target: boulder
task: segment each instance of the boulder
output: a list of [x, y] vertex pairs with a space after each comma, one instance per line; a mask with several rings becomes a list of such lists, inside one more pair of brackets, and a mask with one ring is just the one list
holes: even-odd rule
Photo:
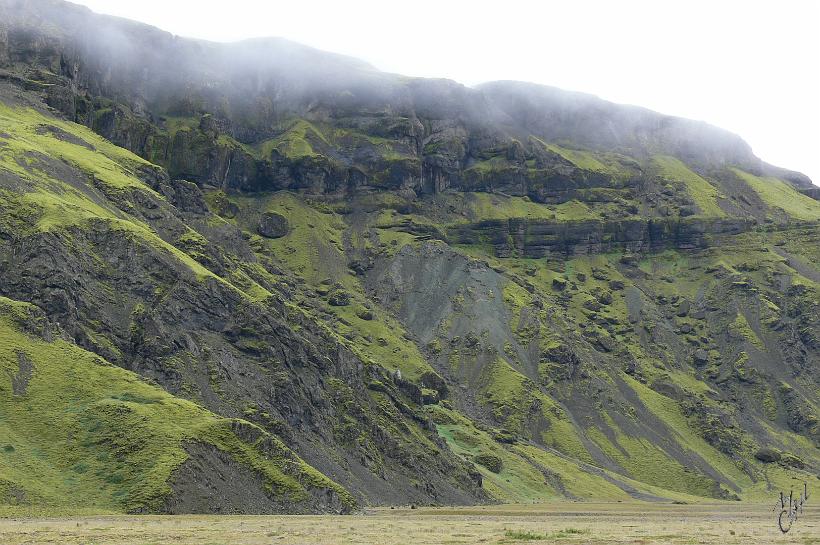
[[604, 270], [597, 268], [593, 268], [592, 271], [592, 277], [598, 280], [605, 281], [609, 280], [609, 278], [608, 274]]
[[709, 359], [709, 355], [707, 351], [703, 349], [699, 349], [694, 352], [693, 356], [694, 362], [697, 366], [703, 366], [707, 364]]
[[638, 256], [631, 254], [626, 254], [620, 257], [619, 262], [624, 265], [635, 267], [637, 267], [639, 260]]
[[421, 384], [426, 388], [436, 391], [441, 399], [447, 398], [448, 393], [448, 388], [445, 381], [439, 374], [432, 371], [425, 371], [420, 378]]
[[333, 306], [346, 306], [350, 304], [351, 298], [349, 293], [345, 291], [341, 290], [335, 290], [330, 296], [328, 300], [329, 304]]
[[781, 458], [781, 454], [778, 450], [768, 447], [764, 447], [755, 452], [754, 456], [758, 460], [765, 463], [771, 463], [779, 461]]
[[613, 302], [613, 298], [611, 292], [605, 291], [599, 291], [595, 296], [598, 302], [603, 305], [609, 305]]
[[287, 218], [277, 213], [267, 212], [261, 216], [257, 230], [259, 234], [267, 238], [280, 238], [288, 234], [289, 230], [289, 224]]
[[596, 312], [600, 310], [602, 306], [600, 302], [594, 299], [588, 299], [583, 302], [582, 306], [587, 309]]

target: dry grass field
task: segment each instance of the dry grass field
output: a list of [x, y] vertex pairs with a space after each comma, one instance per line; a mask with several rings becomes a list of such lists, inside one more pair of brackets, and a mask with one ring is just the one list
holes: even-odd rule
[[99, 516], [72, 518], [0, 519], [0, 542], [4, 545], [40, 544], [113, 545], [260, 545], [283, 544], [326, 545], [368, 544], [391, 545], [555, 543], [572, 544], [728, 544], [760, 545], [774, 543], [820, 544], [820, 506], [808, 504], [803, 515], [787, 535], [780, 534], [770, 505], [724, 504], [679, 505], [638, 503], [551, 503], [534, 505], [515, 505], [457, 508], [379, 509], [352, 516]]

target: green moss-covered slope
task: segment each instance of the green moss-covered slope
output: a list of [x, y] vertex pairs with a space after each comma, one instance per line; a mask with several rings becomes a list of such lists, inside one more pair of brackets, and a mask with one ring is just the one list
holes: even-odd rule
[[[237, 463], [257, 472], [272, 503], [310, 510], [310, 491], [318, 489], [336, 494], [341, 508], [352, 509], [354, 501], [347, 492], [303, 462], [280, 442], [248, 423], [221, 418], [189, 401], [173, 397], [156, 386], [147, 384], [133, 373], [117, 367], [97, 356], [61, 339], [47, 341], [22, 327], [48, 327], [36, 307], [0, 298], [0, 367], [4, 380], [0, 383], [2, 455], [0, 462], [2, 504], [36, 512], [72, 512], [78, 509], [105, 512], [159, 511], [172, 492], [170, 481], [175, 470], [189, 457], [184, 448], [187, 443], [211, 444]], [[253, 440], [241, 439], [235, 432], [243, 427], [253, 431]], [[51, 337], [53, 333], [45, 328], [41, 334]]]
[[[0, 503], [4, 512], [342, 512], [359, 505], [531, 502], [558, 498], [663, 501], [758, 500], [820, 471], [820, 308], [820, 210], [808, 178], [759, 161], [744, 142], [720, 129], [539, 86], [500, 81], [471, 90], [449, 81], [404, 78], [293, 45], [267, 42], [231, 46], [165, 39], [160, 31], [135, 26], [122, 36], [140, 54], [122, 71], [116, 50], [101, 58], [87, 12], [54, 2], [36, 18], [0, 7], [0, 462]], [[95, 23], [119, 32], [121, 22], [100, 17]], [[284, 68], [294, 61], [306, 67], [301, 73]]]

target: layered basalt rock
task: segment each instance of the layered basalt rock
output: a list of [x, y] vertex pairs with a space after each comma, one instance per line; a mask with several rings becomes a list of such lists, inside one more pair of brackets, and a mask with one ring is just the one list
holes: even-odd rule
[[448, 239], [458, 244], [474, 244], [485, 241], [490, 243], [498, 257], [518, 256], [527, 258], [564, 257], [581, 254], [596, 254], [616, 251], [639, 252], [653, 252], [667, 248], [684, 250], [707, 247], [713, 237], [742, 233], [756, 225], [753, 221], [736, 219], [726, 220], [685, 219], [633, 219], [613, 221], [576, 221], [554, 222], [519, 219], [503, 220], [486, 220], [475, 224], [451, 227], [448, 231]]

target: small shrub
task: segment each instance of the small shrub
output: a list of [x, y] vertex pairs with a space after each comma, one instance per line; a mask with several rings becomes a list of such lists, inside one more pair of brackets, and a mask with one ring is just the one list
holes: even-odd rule
[[575, 534], [583, 534], [588, 533], [588, 530], [583, 529], [571, 528], [567, 528], [565, 529], [560, 531], [557, 533], [562, 533], [570, 535]]
[[473, 458], [474, 462], [486, 468], [490, 471], [494, 473], [500, 473], [503, 467], [503, 462], [501, 458], [497, 456], [491, 454], [485, 453], [477, 455]]
[[548, 535], [539, 534], [527, 531], [517, 531], [507, 530], [505, 534], [505, 538], [513, 540], [527, 541], [532, 540], [544, 540], [548, 539]]

